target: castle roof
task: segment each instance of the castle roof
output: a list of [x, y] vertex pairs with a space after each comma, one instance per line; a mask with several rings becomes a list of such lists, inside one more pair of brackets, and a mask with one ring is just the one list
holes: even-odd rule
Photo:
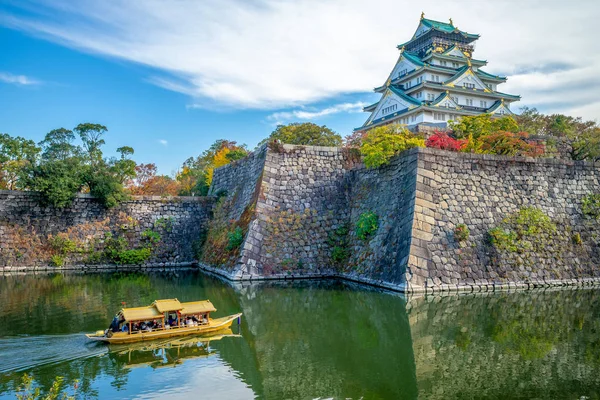
[[[470, 42], [476, 40], [480, 37], [478, 34], [472, 34], [459, 29], [453, 25], [452, 20], [448, 23], [424, 18], [424, 14], [422, 14], [419, 26], [410, 40], [402, 44], [398, 45], [398, 48], [402, 48], [412, 42], [416, 39], [421, 37], [430, 32], [438, 32], [447, 35], [458, 35]], [[422, 25], [425, 29], [420, 29]]]

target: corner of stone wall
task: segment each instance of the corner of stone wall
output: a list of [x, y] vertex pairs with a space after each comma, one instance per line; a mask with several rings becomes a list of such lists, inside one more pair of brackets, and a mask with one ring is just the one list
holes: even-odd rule
[[411, 241], [407, 266], [406, 279], [407, 277], [407, 289], [412, 292], [418, 292], [425, 291], [429, 277], [429, 271], [432, 265], [431, 255], [427, 245], [429, 241], [433, 238], [433, 228], [435, 225], [436, 205], [433, 201], [433, 194], [437, 186], [435, 175], [427, 168], [424, 154], [428, 151], [425, 149], [417, 149], [416, 153], [417, 161], [415, 198], [411, 236]]

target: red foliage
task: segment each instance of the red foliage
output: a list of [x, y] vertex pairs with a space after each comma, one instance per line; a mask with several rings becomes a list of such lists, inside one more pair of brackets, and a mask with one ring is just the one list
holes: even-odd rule
[[515, 133], [502, 131], [498, 131], [481, 138], [482, 144], [481, 149], [486, 153], [513, 156], [521, 156], [538, 157], [544, 154], [545, 148], [543, 144], [539, 143], [529, 143], [525, 140], [529, 135], [525, 132]]
[[427, 139], [426, 143], [426, 147], [435, 148], [445, 150], [456, 151], [460, 151], [464, 149], [468, 144], [468, 140], [464, 139], [465, 140], [456, 139], [452, 137], [446, 132], [439, 131], [435, 131], [435, 133]]

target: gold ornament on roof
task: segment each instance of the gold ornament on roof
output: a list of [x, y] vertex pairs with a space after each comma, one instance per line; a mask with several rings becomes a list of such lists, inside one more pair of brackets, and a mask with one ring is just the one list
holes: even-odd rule
[[471, 59], [469, 56], [467, 59], [467, 63], [470, 68], [472, 66]]
[[453, 25], [453, 21], [452, 18], [449, 18], [450, 25]]
[[421, 14], [421, 17], [419, 18], [424, 19], [425, 14], [424, 13], [423, 11]]

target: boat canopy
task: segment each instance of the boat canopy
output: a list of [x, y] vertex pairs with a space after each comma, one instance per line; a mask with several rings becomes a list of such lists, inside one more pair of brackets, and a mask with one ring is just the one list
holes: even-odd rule
[[149, 306], [147, 307], [123, 308], [120, 312], [127, 323], [128, 322], [132, 321], [151, 320], [161, 318], [163, 317], [163, 314], [157, 310], [157, 308], [153, 306]]
[[207, 312], [215, 312], [216, 310], [213, 304], [208, 300], [204, 300], [202, 301], [188, 302], [180, 303], [183, 307], [180, 312], [183, 315], [188, 315], [199, 314]]
[[164, 313], [162, 312], [178, 311], [182, 309], [182, 305], [177, 298], [173, 299], [155, 300], [152, 304], [159, 312]]
[[191, 315], [217, 311], [212, 303], [208, 300], [181, 303], [178, 299], [165, 299], [163, 300], [155, 300], [150, 306], [144, 307], [128, 308], [124, 308], [119, 312], [127, 322], [134, 321], [150, 320], [163, 318], [163, 313], [168, 312], [177, 311], [182, 315]]

